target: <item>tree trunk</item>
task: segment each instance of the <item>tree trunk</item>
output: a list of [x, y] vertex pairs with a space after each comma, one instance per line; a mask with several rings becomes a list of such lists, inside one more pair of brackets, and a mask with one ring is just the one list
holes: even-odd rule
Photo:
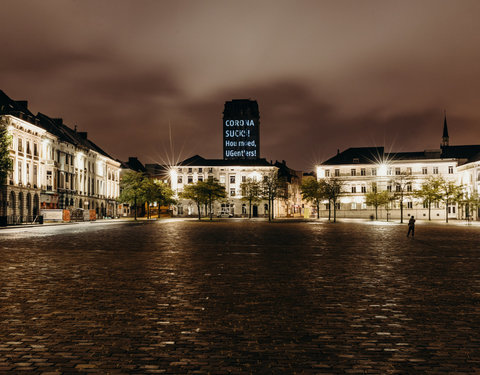
[[249, 199], [249, 216], [248, 216], [250, 220], [251, 217], [252, 203], [251, 199], [250, 201]]
[[212, 204], [211, 200], [209, 203], [210, 219], [211, 222], [213, 219]]
[[329, 213], [328, 220], [331, 221], [331, 206], [330, 199], [328, 205]]
[[376, 205], [375, 208], [375, 220], [379, 221], [378, 220], [378, 205]]
[[336, 223], [336, 202], [335, 201], [333, 202], [334, 208], [333, 207], [334, 214], [334, 218], [333, 222]]
[[200, 203], [197, 203], [198, 214], [198, 218], [200, 222], [201, 220], [201, 207]]
[[400, 212], [401, 216], [400, 219], [400, 223], [403, 223], [403, 200], [401, 200], [400, 203]]
[[446, 223], [448, 223], [448, 198], [446, 201]]
[[431, 203], [429, 200], [428, 205], [428, 216], [430, 222], [431, 220]]
[[317, 219], [319, 219], [320, 218], [319, 213], [319, 207], [320, 205], [318, 201], [317, 202], [317, 206], [316, 204], [317, 208]]
[[[135, 195], [134, 200], [134, 212], [135, 210], [134, 219], [136, 222], [137, 218], [137, 198]], [[102, 214], [103, 216], [103, 211]]]

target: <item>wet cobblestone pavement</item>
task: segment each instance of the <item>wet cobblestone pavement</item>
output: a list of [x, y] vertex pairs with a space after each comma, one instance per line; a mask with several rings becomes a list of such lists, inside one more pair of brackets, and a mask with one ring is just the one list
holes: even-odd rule
[[369, 223], [277, 223], [228, 221], [215, 223], [188, 221], [171, 222], [88, 224], [0, 231], [0, 373], [65, 374], [91, 373], [106, 374], [227, 374], [268, 374], [272, 373], [327, 374], [461, 374], [480, 373], [480, 227], [418, 225], [415, 240], [405, 238], [407, 226]]

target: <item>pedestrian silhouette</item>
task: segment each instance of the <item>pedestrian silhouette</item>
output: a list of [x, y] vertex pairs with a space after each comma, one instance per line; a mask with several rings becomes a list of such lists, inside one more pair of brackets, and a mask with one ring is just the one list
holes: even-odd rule
[[415, 221], [414, 216], [411, 216], [408, 223], [408, 230], [407, 237], [409, 237], [410, 233], [412, 234], [412, 238], [414, 237], [415, 225]]

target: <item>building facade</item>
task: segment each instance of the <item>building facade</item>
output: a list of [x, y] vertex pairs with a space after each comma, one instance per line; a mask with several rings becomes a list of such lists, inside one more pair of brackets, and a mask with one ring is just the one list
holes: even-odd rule
[[[428, 206], [414, 194], [429, 177], [441, 177], [446, 181], [450, 181], [463, 187], [465, 197], [479, 192], [480, 174], [480, 145], [472, 145], [450, 146], [446, 118], [440, 149], [417, 152], [408, 152], [388, 153], [381, 147], [350, 148], [336, 155], [316, 167], [317, 178], [338, 178], [342, 183], [342, 188], [337, 207], [337, 217], [352, 217], [367, 218], [374, 214], [374, 208], [366, 205], [366, 194], [374, 190], [381, 191], [388, 191], [403, 196], [403, 218], [414, 216], [419, 219], [428, 219]], [[458, 203], [451, 203], [445, 208], [445, 204], [440, 201], [434, 203], [431, 212], [431, 219], [445, 219], [447, 215], [451, 219], [466, 219], [468, 214]], [[399, 219], [401, 214], [400, 201], [396, 200], [378, 210], [379, 218], [386, 219]], [[328, 202], [325, 202], [320, 215], [328, 215]], [[471, 211], [469, 217], [479, 218], [478, 211], [474, 215]]]
[[87, 133], [78, 132], [64, 124], [61, 119], [53, 119], [41, 113], [34, 115], [30, 112], [26, 101], [14, 101], [0, 90], [0, 121], [11, 137], [10, 153], [13, 163], [13, 169], [7, 178], [6, 185], [2, 186], [0, 213], [3, 222], [9, 224], [33, 222], [46, 210], [66, 210], [70, 212], [62, 217], [67, 219], [84, 214], [80, 211], [93, 211], [89, 217], [95, 212], [95, 218], [114, 217], [118, 214], [116, 199], [119, 194], [120, 163], [111, 157], [87, 138]]
[[[213, 178], [226, 188], [227, 197], [216, 202], [213, 211], [215, 216], [224, 217], [249, 217], [249, 203], [242, 199], [242, 193], [241, 184], [249, 180], [261, 182], [265, 177], [273, 174], [283, 177], [282, 173], [287, 174], [291, 171], [284, 163], [280, 166], [269, 162], [264, 159], [252, 160], [238, 160], [234, 161], [219, 159], [205, 159], [197, 155], [167, 169], [171, 186], [177, 197], [182, 193], [186, 185]], [[291, 176], [282, 180], [285, 184], [285, 190], [295, 194], [290, 194], [289, 199], [275, 199], [273, 209], [274, 217], [285, 217], [297, 211], [300, 216], [299, 191], [300, 193], [301, 174], [296, 172], [295, 176]], [[178, 203], [173, 209], [173, 216], [198, 216], [197, 205], [191, 200], [179, 198]], [[253, 203], [252, 210], [252, 217], [268, 217], [269, 209], [267, 200]]]

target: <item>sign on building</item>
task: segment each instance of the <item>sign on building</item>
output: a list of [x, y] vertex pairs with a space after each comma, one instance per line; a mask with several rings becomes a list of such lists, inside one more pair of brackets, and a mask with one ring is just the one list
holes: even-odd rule
[[254, 100], [245, 99], [226, 101], [223, 116], [223, 138], [224, 160], [231, 160], [260, 159], [260, 142], [259, 119], [259, 111], [257, 102]]

